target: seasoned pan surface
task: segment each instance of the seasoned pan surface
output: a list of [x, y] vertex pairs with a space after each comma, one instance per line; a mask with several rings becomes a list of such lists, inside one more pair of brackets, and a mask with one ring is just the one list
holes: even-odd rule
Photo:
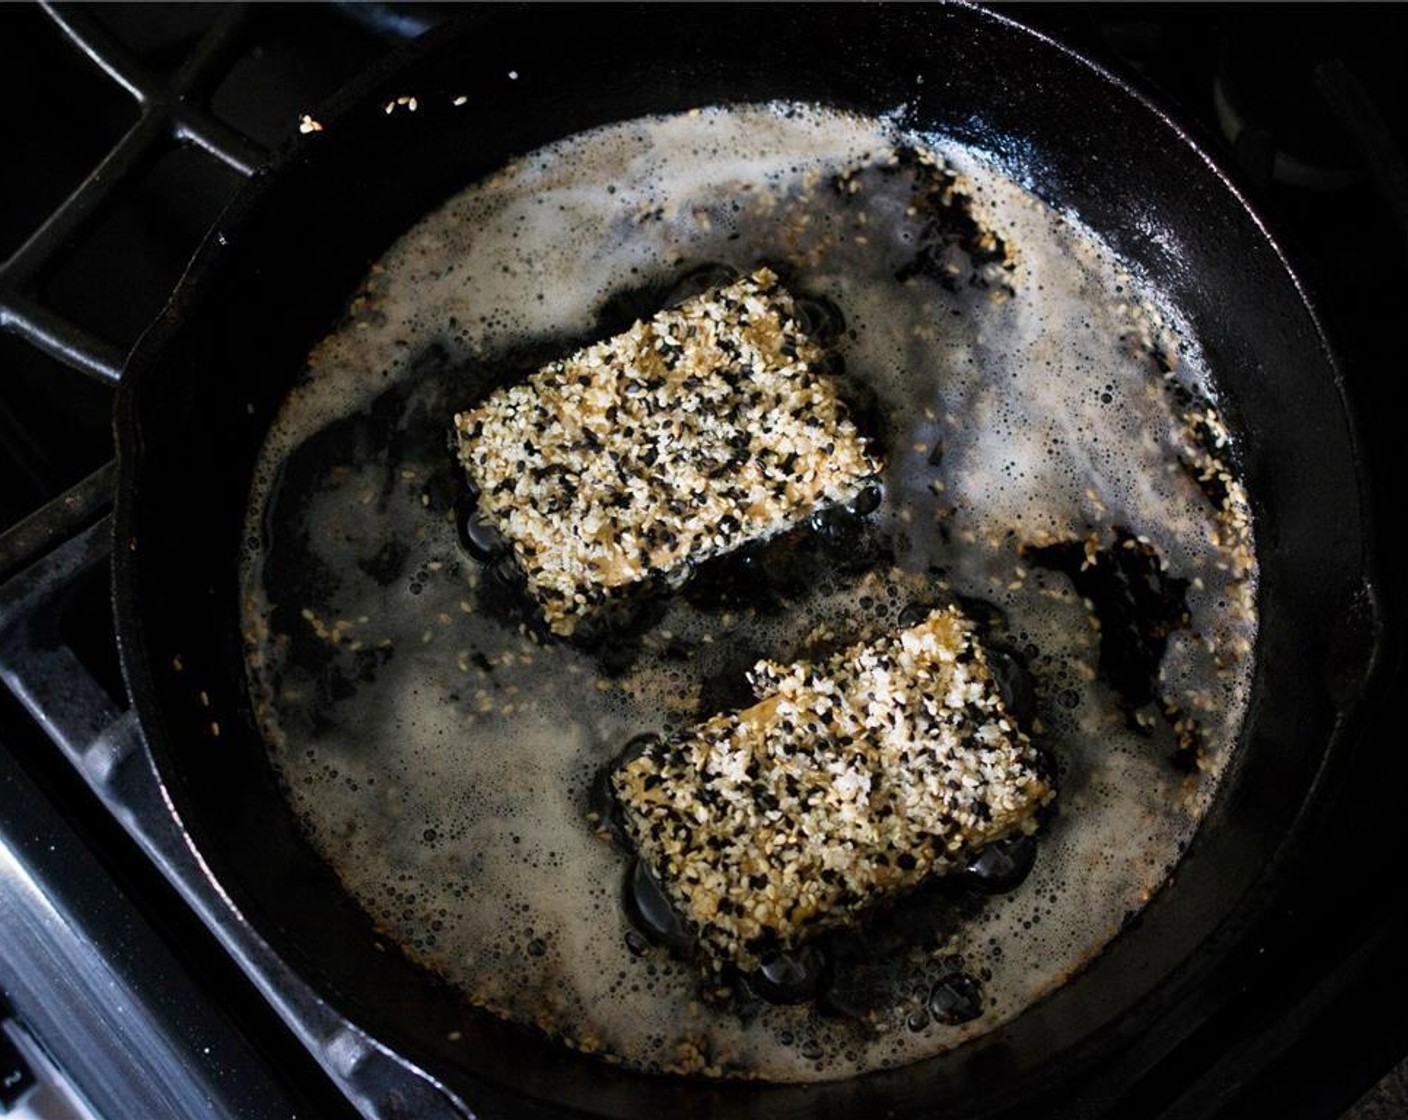
[[[860, 1082], [875, 1092], [939, 1092], [960, 1085], [988, 1052], [1001, 1052], [1018, 1072], [1034, 1070], [1140, 994], [1217, 926], [1294, 819], [1322, 758], [1334, 706], [1315, 663], [1330, 625], [1356, 587], [1359, 535], [1352, 524], [1328, 540], [1304, 511], [1325, 500], [1357, 510], [1352, 456], [1327, 358], [1312, 320], [1277, 254], [1228, 188], [1166, 124], [1104, 77], [1013, 27], [963, 8], [936, 12], [873, 14], [857, 26], [846, 17], [757, 12], [746, 43], [715, 27], [730, 49], [705, 51], [702, 38], [662, 34], [656, 50], [624, 60], [621, 38], [564, 24], [562, 42], [537, 36], [527, 54], [509, 16], [496, 34], [448, 34], [325, 120], [326, 131], [243, 198], [166, 319], [139, 355], [124, 393], [123, 641], [136, 699], [187, 827], [234, 898], [355, 1015], [416, 1054], [436, 1054], [454, 1070], [493, 1069], [499, 1029], [467, 1019], [456, 1000], [394, 956], [371, 949], [365, 921], [302, 842], [271, 779], [245, 709], [234, 585], [251, 464], [273, 411], [310, 347], [326, 329], [373, 257], [446, 193], [541, 143], [592, 125], [716, 101], [803, 99], [878, 113], [903, 105], [922, 126], [998, 148], [1019, 138], [1042, 191], [1078, 212], [1187, 310], [1245, 439], [1248, 474], [1265, 534], [1261, 662], [1271, 650], [1282, 673], [1258, 678], [1242, 763], [1174, 889], [1181, 904], [1158, 907], [1094, 969], [1003, 1034], [950, 1059]], [[683, 1089], [611, 1078], [577, 1065], [559, 1093], [614, 1108]], [[611, 75], [581, 97], [567, 61], [589, 46]], [[532, 1046], [493, 1076], [509, 1084], [533, 1077]], [[414, 92], [416, 119], [384, 120], [383, 103]], [[1269, 740], [1276, 743], [1276, 788], [1255, 780]], [[1103, 97], [1110, 109], [1098, 126], [1071, 110]], [[820, 70], [809, 62], [849, 37], [846, 58]], [[1309, 407], [1291, 417], [1276, 404], [1290, 387]], [[395, 995], [408, 983], [424, 991], [409, 1016]], [[459, 95], [481, 110], [467, 122], [451, 112]], [[1297, 625], [1271, 606], [1296, 602]], [[209, 602], [217, 628], [189, 607]], [[288, 879], [269, 877], [295, 851]], [[1287, 468], [1291, 448], [1306, 471]], [[644, 14], [632, 34], [652, 30]]]

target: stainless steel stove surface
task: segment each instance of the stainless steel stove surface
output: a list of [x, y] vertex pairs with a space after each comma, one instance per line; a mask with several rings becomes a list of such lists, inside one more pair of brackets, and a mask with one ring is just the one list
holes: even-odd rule
[[[0, 8], [0, 397], [0, 716], [0, 1115], [119, 1118], [328, 1116], [451, 1117], [470, 1114], [466, 1104], [340, 1018], [249, 928], [230, 916], [173, 822], [123, 694], [108, 601], [112, 391], [128, 351], [170, 294], [202, 235], [247, 176], [334, 90], [450, 11], [415, 5], [114, 5]], [[1317, 297], [1359, 410], [1382, 524], [1402, 478], [1391, 392], [1401, 361], [1394, 327], [1408, 293], [1408, 175], [1403, 156], [1402, 80], [1387, 19], [1373, 9], [1255, 10], [1107, 5], [1008, 9], [1153, 87], [1183, 122], [1240, 172]], [[1401, 795], [1408, 768], [1390, 715], [1403, 690], [1396, 643], [1388, 643], [1390, 670], [1355, 757], [1373, 777], [1330, 792], [1322, 854], [1275, 904], [1241, 960], [1241, 986], [1193, 1013], [1182, 1041], [1049, 1103], [1048, 1116], [1336, 1118], [1408, 1052], [1408, 915], [1399, 889]], [[1383, 564], [1389, 635], [1402, 634], [1402, 574]]]

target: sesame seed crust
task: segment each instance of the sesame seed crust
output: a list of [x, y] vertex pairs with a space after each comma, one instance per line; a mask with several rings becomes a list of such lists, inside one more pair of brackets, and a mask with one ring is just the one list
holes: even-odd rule
[[614, 770], [611, 785], [623, 812], [626, 833], [715, 966], [727, 961], [751, 971], [768, 948], [792, 948], [820, 930], [854, 921], [859, 912], [928, 878], [960, 869], [979, 849], [1005, 836], [1036, 829], [1035, 812], [1054, 797], [1034, 747], [1007, 714], [971, 623], [952, 607], [940, 609], [910, 629], [840, 652], [820, 664], [759, 662], [749, 677], [759, 704], [721, 715], [652, 745]]
[[478, 408], [454, 416], [459, 459], [478, 491], [481, 514], [507, 539], [550, 628], [569, 636], [582, 618], [625, 588], [793, 528], [819, 506], [850, 500], [882, 469], [845, 413], [832, 382], [815, 368], [823, 355], [797, 320], [795, 304], [770, 270], [762, 268], [732, 283], [706, 291], [612, 338], [545, 366], [521, 383], [495, 391]]

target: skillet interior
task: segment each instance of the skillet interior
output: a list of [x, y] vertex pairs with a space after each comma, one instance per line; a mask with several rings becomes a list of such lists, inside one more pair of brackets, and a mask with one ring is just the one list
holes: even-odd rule
[[[350, 1017], [430, 1067], [485, 1112], [517, 1110], [525, 1097], [612, 1113], [848, 1114], [866, 1106], [909, 1110], [943, 1101], [961, 1115], [1028, 1097], [1060, 1076], [1067, 1077], [1149, 1028], [1171, 1031], [1261, 898], [1316, 781], [1355, 679], [1338, 652], [1354, 645], [1364, 537], [1353, 445], [1332, 362], [1311, 312], [1271, 241], [1207, 161], [1149, 108], [1105, 75], [1022, 29], [970, 8], [917, 10], [614, 10], [605, 18], [567, 11], [498, 13], [451, 28], [369, 77], [318, 115], [326, 126], [241, 194], [129, 367], [118, 404], [121, 459], [116, 576], [120, 642], [132, 697], [179, 814], [214, 874], [247, 917]], [[949, 1056], [825, 1089], [727, 1087], [624, 1075], [466, 1012], [453, 995], [394, 953], [375, 949], [370, 926], [297, 833], [247, 711], [236, 599], [238, 544], [252, 464], [270, 418], [309, 348], [327, 329], [370, 262], [430, 206], [513, 155], [604, 122], [713, 102], [785, 98], [878, 113], [906, 106], [906, 123], [1000, 150], [1015, 143], [1046, 198], [1073, 208], [1120, 252], [1155, 276], [1190, 319], [1218, 376], [1230, 422], [1243, 433], [1244, 472], [1256, 506], [1262, 567], [1259, 667], [1240, 760], [1174, 883], [1089, 970], [1012, 1024]], [[386, 116], [383, 103], [415, 93], [420, 111]], [[473, 113], [450, 108], [457, 94], [468, 95]], [[1147, 237], [1150, 228], [1174, 231], [1177, 241]]]

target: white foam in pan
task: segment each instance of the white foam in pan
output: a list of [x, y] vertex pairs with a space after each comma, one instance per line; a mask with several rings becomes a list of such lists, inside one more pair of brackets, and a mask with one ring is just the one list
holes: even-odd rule
[[[1131, 272], [1073, 215], [1053, 212], [986, 156], [933, 137], [907, 136], [890, 123], [804, 106], [766, 105], [633, 121], [578, 135], [527, 156], [454, 198], [409, 231], [369, 276], [345, 323], [317, 349], [271, 429], [251, 497], [243, 592], [253, 695], [274, 764], [313, 841], [388, 937], [492, 1011], [640, 1068], [796, 1080], [839, 1078], [936, 1054], [1015, 1015], [1092, 958], [1165, 880], [1215, 792], [1244, 718], [1256, 567], [1247, 545], [1188, 475], [1194, 449], [1173, 383], [1216, 402], [1196, 339], [1156, 288]], [[891, 624], [908, 601], [951, 593], [985, 600], [1005, 612], [994, 635], [1030, 658], [1047, 743], [1060, 761], [1060, 813], [1044, 833], [1034, 874], [1014, 892], [961, 908], [937, 899], [921, 944], [887, 943], [893, 967], [869, 1024], [804, 1005], [738, 1008], [698, 999], [696, 972], [660, 948], [639, 949], [618, 903], [629, 856], [597, 835], [587, 816], [591, 778], [632, 736], [696, 720], [705, 683], [746, 654], [787, 659], [822, 625], [840, 637]], [[874, 391], [890, 451], [873, 532], [894, 554], [862, 577], [837, 572], [767, 617], [698, 609], [678, 598], [645, 638], [646, 653], [621, 675], [605, 677], [597, 656], [567, 643], [536, 644], [485, 596], [484, 570], [458, 547], [455, 523], [432, 493], [452, 462], [433, 434], [483, 389], [483, 371], [526, 346], [564, 354], [589, 337], [612, 293], [660, 284], [705, 261], [747, 269], [763, 260], [784, 268], [795, 291], [831, 300], [845, 317], [845, 381]], [[1032, 565], [1020, 546], [1093, 537], [1104, 548], [1118, 527], [1145, 538], [1188, 588], [1189, 627], [1175, 631], [1163, 663], [1162, 697], [1200, 719], [1205, 741], [1200, 771], [1190, 776], [1169, 766], [1174, 734], [1160, 718], [1138, 735], [1097, 670], [1100, 637], [1067, 576]], [[977, 223], [1003, 242], [1012, 268], [950, 254], [955, 283], [904, 274], [925, 236], [911, 169], [894, 164], [897, 148], [925, 147], [956, 172]], [[929, 1022], [921, 1011], [938, 959], [956, 952], [983, 982], [984, 1013], [961, 1026]], [[299, 458], [329, 428], [351, 424], [382, 435]], [[323, 576], [294, 590], [280, 581], [280, 548]], [[1150, 353], [1177, 355], [1176, 373], [1166, 378]], [[417, 361], [436, 346], [444, 362]]]

